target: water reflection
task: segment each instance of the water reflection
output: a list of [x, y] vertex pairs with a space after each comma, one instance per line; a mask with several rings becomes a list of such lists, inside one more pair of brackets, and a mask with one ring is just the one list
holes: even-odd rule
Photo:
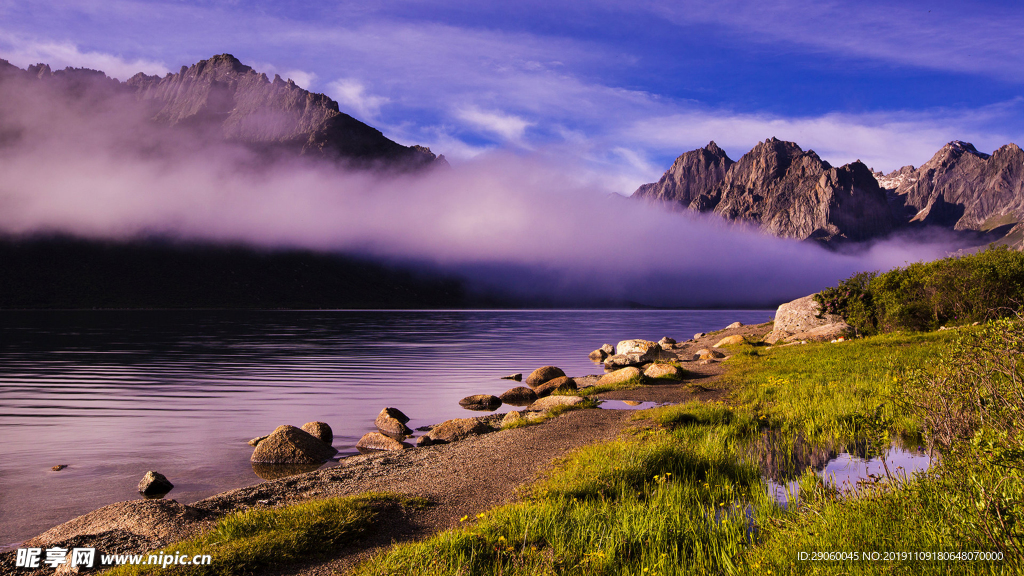
[[[383, 406], [397, 406], [410, 416], [413, 428], [467, 415], [457, 401], [470, 394], [502, 394], [511, 383], [499, 378], [554, 364], [575, 376], [595, 373], [587, 354], [601, 344], [631, 338], [685, 337], [740, 321], [746, 324], [768, 321], [774, 311], [596, 311], [158, 311], [0, 312], [0, 427], [4, 465], [0, 470], [0, 547], [36, 534], [56, 524], [112, 502], [137, 498], [137, 481], [147, 470], [160, 469], [175, 483], [175, 499], [186, 503], [254, 482], [248, 440], [282, 424], [300, 425], [311, 421], [326, 421], [335, 432], [334, 446], [343, 455], [356, 453], [355, 444], [366, 432], [375, 431], [374, 419]], [[57, 475], [49, 470], [58, 461], [73, 465]]]
[[770, 492], [778, 503], [786, 505], [799, 498], [799, 478], [810, 471], [822, 479], [825, 484], [841, 493], [855, 489], [862, 483], [876, 481], [881, 478], [908, 478], [916, 473], [928, 470], [933, 462], [933, 456], [920, 445], [902, 438], [887, 446], [881, 447], [864, 439], [832, 443], [816, 443], [807, 441], [803, 436], [773, 431], [767, 431], [740, 446], [745, 461], [756, 463], [768, 484]]
[[313, 471], [321, 468], [324, 464], [276, 464], [256, 463], [251, 463], [253, 471], [257, 476], [265, 480], [273, 480]]

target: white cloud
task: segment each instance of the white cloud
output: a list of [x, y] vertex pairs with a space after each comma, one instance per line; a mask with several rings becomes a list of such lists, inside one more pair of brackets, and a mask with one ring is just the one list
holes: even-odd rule
[[0, 33], [0, 44], [3, 48], [2, 56], [13, 64], [23, 68], [33, 64], [46, 63], [56, 70], [66, 67], [80, 67], [101, 70], [109, 76], [123, 81], [140, 72], [152, 75], [163, 75], [169, 72], [168, 67], [161, 62], [138, 58], [131, 60], [115, 55], [96, 51], [83, 51], [72, 42], [56, 42], [25, 40], [12, 35]]
[[243, 59], [243, 64], [250, 65], [253, 69], [266, 74], [271, 78], [276, 74], [287, 80], [290, 79], [297, 85], [307, 90], [312, 90], [316, 83], [318, 76], [315, 72], [294, 69], [283, 71], [273, 64], [261, 62], [245, 62]]
[[485, 111], [473, 106], [456, 110], [456, 117], [468, 123], [474, 127], [497, 135], [507, 141], [514, 142], [522, 142], [527, 128], [534, 126], [536, 122], [530, 122], [518, 116], [491, 111]]
[[1002, 114], [1011, 113], [1014, 107], [1003, 105], [971, 111], [938, 110], [921, 112], [896, 112], [861, 114], [829, 114], [813, 117], [782, 117], [763, 114], [738, 114], [725, 111], [680, 111], [669, 115], [646, 118], [632, 123], [622, 131], [621, 136], [640, 148], [657, 149], [676, 154], [705, 145], [712, 140], [727, 150], [734, 159], [752, 148], [757, 142], [773, 136], [798, 143], [805, 150], [812, 149], [829, 162], [838, 165], [859, 159], [877, 170], [889, 171], [907, 164], [921, 165], [946, 143], [955, 139], [972, 141], [982, 150], [994, 148], [1013, 140], [1021, 140], [1022, 134], [1004, 134], [984, 127]]
[[389, 98], [368, 93], [363, 83], [353, 78], [342, 78], [332, 82], [328, 85], [329, 93], [339, 104], [343, 112], [347, 109], [354, 112], [354, 116], [367, 120], [375, 119], [379, 116], [381, 107], [389, 102]]
[[291, 79], [299, 86], [307, 90], [311, 90], [314, 86], [317, 78], [317, 74], [313, 72], [308, 72], [300, 70], [289, 70], [282, 75], [287, 79]]

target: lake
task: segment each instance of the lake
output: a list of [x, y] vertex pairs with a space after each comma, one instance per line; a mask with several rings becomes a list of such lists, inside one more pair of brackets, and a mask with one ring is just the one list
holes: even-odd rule
[[[733, 322], [760, 323], [772, 319], [774, 310], [712, 311], [595, 311], [3, 311], [0, 319], [0, 549], [10, 547], [57, 524], [109, 503], [138, 498], [137, 484], [147, 470], [158, 470], [176, 485], [168, 497], [186, 503], [261, 481], [250, 466], [248, 439], [271, 432], [277, 425], [322, 420], [334, 428], [334, 445], [343, 455], [354, 454], [356, 441], [373, 427], [375, 415], [386, 405], [404, 410], [413, 428], [451, 418], [478, 415], [461, 409], [457, 400], [474, 393], [498, 394], [517, 384], [499, 378], [554, 363], [571, 375], [601, 374], [602, 368], [588, 359], [589, 352], [603, 344], [631, 338], [687, 340], [696, 332], [718, 330]], [[56, 473], [49, 468], [62, 463], [69, 467]]]

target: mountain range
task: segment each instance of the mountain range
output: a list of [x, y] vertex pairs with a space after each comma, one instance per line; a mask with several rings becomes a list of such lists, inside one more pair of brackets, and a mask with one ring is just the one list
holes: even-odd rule
[[154, 126], [169, 127], [210, 133], [229, 142], [239, 143], [259, 151], [282, 152], [346, 162], [359, 167], [383, 166], [392, 169], [406, 169], [448, 163], [423, 146], [405, 146], [388, 139], [378, 130], [340, 111], [338, 103], [323, 94], [312, 93], [276, 74], [272, 80], [229, 54], [221, 54], [160, 77], [140, 73], [123, 82], [107, 77], [103, 72], [80, 68], [69, 68], [53, 71], [48, 64], [35, 64], [23, 70], [0, 59], [0, 83], [20, 80], [41, 82], [48, 88], [80, 99], [130, 95], [140, 104]]
[[966, 142], [954, 141], [942, 147], [930, 160], [918, 168], [907, 165], [889, 174], [874, 173], [859, 160], [836, 168], [810, 150], [805, 151], [795, 143], [771, 138], [758, 144], [735, 162], [716, 143], [680, 155], [658, 182], [641, 185], [631, 197], [700, 212], [711, 212], [730, 220], [747, 222], [779, 237], [835, 243], [879, 239], [900, 231], [941, 228], [981, 243], [995, 241], [1021, 248], [1024, 233], [1024, 187], [1024, 152], [1015, 144], [1007, 144], [988, 156]]

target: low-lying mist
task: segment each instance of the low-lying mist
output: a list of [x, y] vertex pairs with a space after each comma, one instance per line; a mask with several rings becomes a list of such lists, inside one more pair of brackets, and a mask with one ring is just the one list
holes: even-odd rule
[[396, 175], [382, 171], [352, 170], [335, 163], [256, 152], [240, 144], [223, 143], [214, 127], [168, 128], [151, 123], [152, 109], [112, 87], [71, 89], [36, 80], [8, 78], [0, 82], [0, 232], [10, 235], [65, 233], [90, 238], [129, 240], [146, 237], [241, 243], [267, 248], [301, 248], [367, 256], [391, 263], [458, 275], [471, 290], [560, 306], [615, 305], [630, 302], [654, 306], [770, 306], [817, 290], [857, 271], [884, 269], [942, 255], [951, 248], [942, 240], [925, 244], [883, 241], [854, 255], [828, 251], [815, 245], [774, 238], [712, 216], [671, 212], [617, 195], [585, 170], [540, 152], [528, 157], [496, 152], [454, 166]]

